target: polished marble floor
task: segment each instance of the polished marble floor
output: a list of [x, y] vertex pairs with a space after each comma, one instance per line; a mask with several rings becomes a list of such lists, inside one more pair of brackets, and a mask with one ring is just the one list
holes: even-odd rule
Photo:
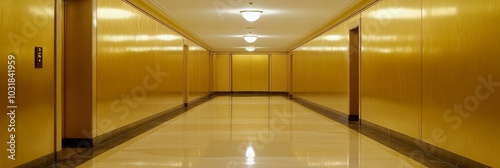
[[147, 131], [132, 137], [121, 143], [94, 156], [89, 160], [77, 166], [82, 167], [110, 168], [143, 167], [185, 167], [208, 168], [279, 168], [312, 167], [377, 167], [384, 168], [397, 167], [401, 168], [416, 167], [427, 167], [416, 161], [342, 124], [338, 123], [319, 114], [282, 96], [218, 96], [196, 107]]

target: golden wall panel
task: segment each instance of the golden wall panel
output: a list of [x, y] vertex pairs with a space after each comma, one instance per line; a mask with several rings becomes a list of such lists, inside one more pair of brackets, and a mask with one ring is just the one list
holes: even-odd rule
[[203, 48], [200, 52], [201, 57], [200, 63], [201, 61], [200, 70], [200, 94], [203, 96], [209, 95], [211, 91], [210, 86], [210, 79], [211, 75], [210, 66], [211, 62], [210, 61], [210, 53], [208, 50], [204, 49]]
[[292, 64], [293, 51], [286, 53], [286, 70], [287, 86], [287, 90], [286, 90], [290, 95], [292, 92], [292, 86], [293, 88], [292, 78], [293, 76], [292, 67], [293, 69]]
[[189, 47], [188, 60], [188, 73], [189, 79], [188, 83], [189, 89], [188, 88], [189, 95], [188, 97], [189, 101], [195, 100], [204, 96], [208, 95], [209, 91], [209, 59], [208, 52], [202, 48], [198, 45], [192, 42], [187, 43]]
[[231, 91], [231, 85], [230, 74], [231, 70], [230, 68], [231, 64], [230, 59], [230, 55], [228, 54], [217, 54], [213, 56], [213, 74], [213, 91], [217, 92], [218, 91]]
[[304, 51], [303, 50], [304, 46], [302, 46], [293, 51], [293, 52], [291, 56], [291, 77], [292, 75], [291, 82], [291, 93], [295, 96], [300, 96], [305, 93], [304, 92], [304, 83], [302, 78], [304, 75], [304, 63], [303, 61], [305, 57], [303, 55]]
[[157, 51], [156, 64], [159, 70], [165, 75], [163, 80], [157, 82], [158, 86], [154, 92], [153, 90], [153, 94], [157, 100], [156, 112], [161, 112], [170, 109], [179, 105], [183, 103], [183, 58], [183, 42], [182, 37], [178, 35], [171, 30], [160, 24], [156, 25], [157, 34], [163, 36], [158, 42], [158, 46], [165, 47]]
[[265, 92], [269, 91], [269, 56], [267, 55], [252, 55], [251, 58], [251, 77], [250, 75], [251, 83], [251, 91], [259, 91], [257, 92], [265, 91]]
[[252, 75], [251, 67], [252, 59], [251, 55], [232, 55], [232, 91], [251, 91], [251, 73]]
[[195, 99], [199, 98], [200, 94], [199, 95], [200, 85], [200, 72], [201, 66], [200, 68], [201, 62], [200, 63], [201, 58], [200, 53], [196, 50], [196, 46], [190, 43], [186, 45], [190, 46], [189, 47], [189, 51], [187, 56], [188, 64], [187, 63], [188, 69], [187, 67], [188, 74], [188, 102]]
[[424, 17], [423, 22], [423, 97], [422, 129], [423, 139], [426, 142], [480, 162], [492, 167], [500, 167], [500, 161], [498, 157], [500, 153], [499, 135], [495, 133], [500, 127], [498, 123], [500, 104], [500, 95], [498, 91], [500, 79], [500, 64], [498, 34], [500, 10], [500, 1], [457, 1], [447, 0], [439, 1], [423, 0]]
[[362, 31], [361, 74], [361, 118], [363, 119], [409, 136], [419, 139], [421, 135], [421, 115], [421, 23], [421, 4], [419, 1], [405, 0], [385, 0], [378, 3], [362, 13], [361, 33]]
[[271, 75], [271, 80], [270, 82], [271, 86], [270, 90], [273, 92], [287, 92], [287, 83], [288, 85], [287, 79], [288, 81], [287, 72], [287, 55], [283, 54], [272, 54], [271, 57], [271, 71], [270, 69]]
[[[2, 143], [2, 158], [0, 158], [0, 167], [14, 167], [54, 152], [55, 137], [54, 133], [55, 125], [55, 96], [55, 75], [55, 56], [54, 12], [55, 6], [54, 1], [45, 0], [37, 1], [26, 1], [4, 0], [0, 5], [0, 14], [1, 20], [0, 33], [3, 37], [0, 43], [0, 50], [2, 65], [2, 75], [0, 75], [0, 80], [4, 82], [1, 89], [6, 89], [1, 93], [4, 98], [0, 103], [5, 112], [0, 119], [0, 123], [2, 123], [2, 131], [0, 131], [0, 139]], [[16, 71], [15, 80], [16, 85], [15, 92], [15, 104], [8, 103], [8, 71], [8, 55], [15, 55], [15, 67]], [[34, 46], [43, 47], [43, 69], [34, 69]], [[7, 127], [10, 122], [10, 115], [6, 115], [9, 105], [17, 105], [15, 117], [15, 132], [9, 132]], [[11, 141], [10, 137], [11, 133], [15, 133], [15, 160], [7, 159], [11, 152], [5, 151], [11, 147], [5, 143]]]
[[265, 92], [269, 91], [269, 55], [232, 55], [232, 91], [249, 91], [260, 92], [265, 91]]
[[348, 41], [347, 37], [348, 33], [347, 27], [347, 23], [342, 23], [324, 34], [293, 51], [293, 95], [318, 104], [348, 114], [348, 61], [347, 52]]
[[98, 14], [97, 27], [97, 89], [97, 119], [96, 123], [97, 135], [101, 135], [120, 127], [182, 104], [183, 96], [183, 39], [173, 31], [122, 1], [118, 0], [97, 1]]

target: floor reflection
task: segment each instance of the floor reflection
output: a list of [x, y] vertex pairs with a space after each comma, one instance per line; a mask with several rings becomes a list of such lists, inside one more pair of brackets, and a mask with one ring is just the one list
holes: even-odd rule
[[171, 120], [112, 149], [79, 166], [86, 167], [200, 167], [254, 168], [261, 167], [266, 168], [317, 167], [425, 167], [403, 155], [361, 134], [322, 116], [282, 96], [220, 96], [212, 99]]

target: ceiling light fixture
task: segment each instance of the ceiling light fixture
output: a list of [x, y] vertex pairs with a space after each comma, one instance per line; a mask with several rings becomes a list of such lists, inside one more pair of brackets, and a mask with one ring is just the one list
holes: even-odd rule
[[243, 38], [244, 38], [246, 42], [251, 43], [255, 42], [257, 40], [258, 36], [252, 35], [246, 35], [248, 36], [243, 36]]
[[258, 20], [263, 12], [258, 10], [242, 10], [244, 11], [240, 11], [240, 12], [245, 19], [250, 22], [254, 22]]
[[245, 48], [247, 51], [251, 52], [255, 50], [256, 48], [253, 46], [249, 46]]

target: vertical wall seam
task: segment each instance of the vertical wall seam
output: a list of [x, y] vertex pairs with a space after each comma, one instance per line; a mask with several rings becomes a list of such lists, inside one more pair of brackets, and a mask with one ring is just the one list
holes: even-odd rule
[[272, 54], [268, 54], [268, 92], [272, 92], [272, 87], [271, 89], [272, 85]]
[[423, 141], [423, 98], [424, 94], [423, 91], [424, 83], [423, 79], [424, 81], [423, 75], [424, 77], [424, 70], [423, 72], [424, 66], [423, 67], [424, 62], [423, 45], [424, 40], [423, 31], [423, 21], [424, 17], [423, 12], [424, 8], [423, 3], [424, 0], [420, 0], [420, 16], [421, 14], [420, 21], [420, 35], [421, 37], [420, 42], [421, 40], [420, 47], [420, 60], [421, 58], [420, 67], [420, 73], [421, 71], [420, 78], [421, 85], [420, 92], [421, 90], [420, 101], [420, 140]]

